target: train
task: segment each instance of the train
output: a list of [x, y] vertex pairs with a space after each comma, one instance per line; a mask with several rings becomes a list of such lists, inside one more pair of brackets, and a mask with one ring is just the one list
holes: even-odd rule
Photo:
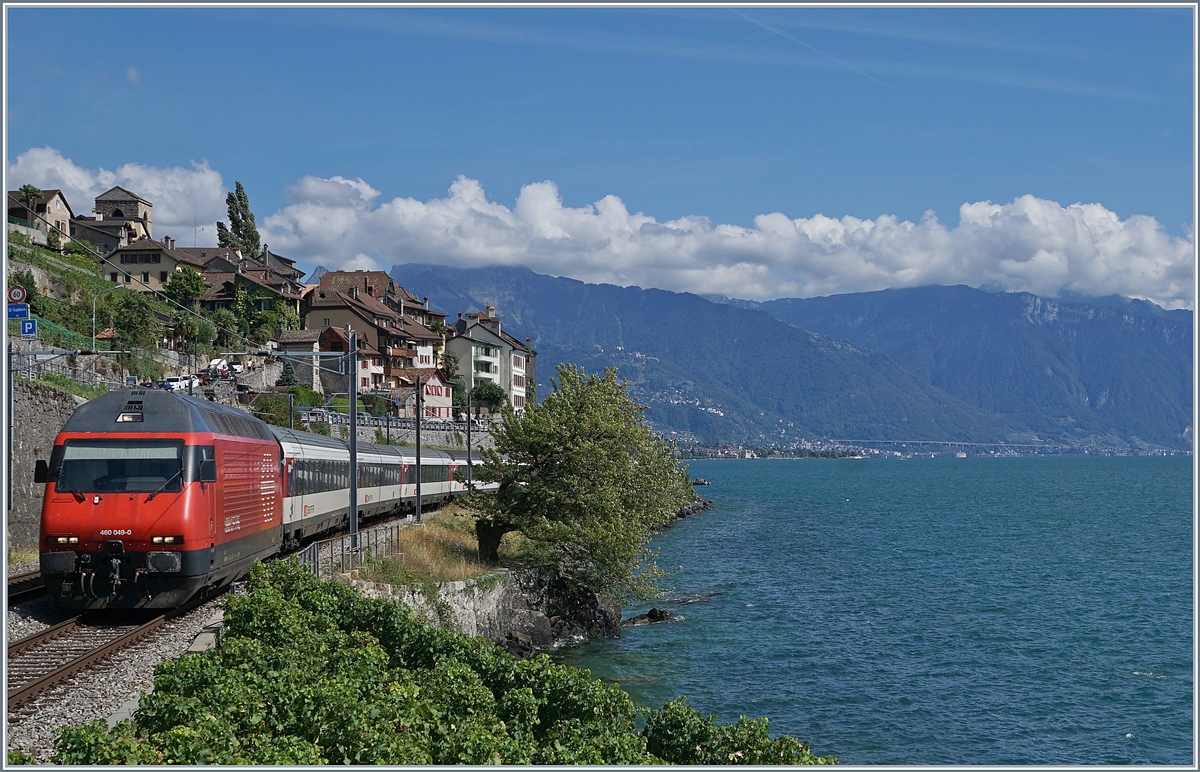
[[[350, 525], [350, 463], [348, 443], [338, 438], [270, 425], [238, 409], [179, 393], [149, 389], [111, 391], [80, 406], [61, 429], [48, 461], [38, 460], [34, 480], [46, 483], [40, 526], [40, 569], [48, 594], [64, 607], [83, 610], [130, 608], [168, 609], [214, 593], [246, 575], [254, 562], [286, 553]], [[357, 446], [357, 509], [359, 521], [416, 510], [417, 477], [415, 448], [359, 442]], [[420, 467], [422, 508], [436, 506], [468, 491], [455, 474], [469, 462], [465, 452], [422, 449]]]

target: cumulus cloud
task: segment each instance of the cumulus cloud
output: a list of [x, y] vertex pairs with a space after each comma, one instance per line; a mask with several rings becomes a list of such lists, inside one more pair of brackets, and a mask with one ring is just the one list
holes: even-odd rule
[[117, 184], [153, 203], [153, 232], [155, 237], [172, 236], [182, 245], [192, 245], [193, 227], [203, 227], [195, 243], [208, 246], [216, 245], [215, 221], [226, 217], [225, 197], [227, 192], [220, 173], [211, 168], [207, 162], [193, 162], [190, 167], [154, 167], [136, 163], [123, 164], [112, 171], [102, 168], [93, 170], [79, 166], [52, 147], [31, 148], [6, 166], [9, 188], [14, 189], [28, 183], [43, 189], [62, 189], [76, 215], [88, 215], [94, 207], [94, 198]]
[[829, 217], [791, 218], [781, 213], [759, 214], [751, 228], [717, 223], [696, 215], [663, 222], [643, 213], [630, 213], [619, 197], [609, 195], [584, 208], [565, 207], [556, 184], [546, 181], [524, 185], [512, 209], [489, 199], [479, 182], [460, 175], [444, 197], [423, 202], [401, 197], [375, 204], [380, 193], [361, 179], [304, 177], [292, 190], [292, 204], [260, 221], [265, 240], [285, 254], [336, 269], [409, 262], [426, 262], [471, 267], [494, 264], [523, 265], [539, 272], [601, 282], [762, 299], [786, 296], [810, 296], [935, 284], [963, 284], [1054, 296], [1067, 292], [1094, 295], [1120, 294], [1148, 299], [1169, 308], [1193, 307], [1193, 233], [1183, 238], [1168, 235], [1153, 217], [1133, 216], [1123, 220], [1099, 204], [1062, 204], [1026, 195], [1006, 204], [968, 203], [960, 207], [958, 227], [948, 228], [930, 211], [916, 223], [885, 214], [873, 220]]
[[[1117, 294], [1148, 299], [1169, 308], [1193, 307], [1194, 235], [1172, 236], [1152, 217], [1136, 215], [1123, 220], [1099, 204], [1063, 204], [1026, 195], [1004, 204], [980, 202], [962, 204], [957, 227], [947, 227], [930, 211], [916, 223], [885, 214], [873, 219], [819, 215], [797, 219], [778, 212], [759, 215], [750, 227], [716, 223], [700, 215], [661, 222], [644, 212], [630, 213], [620, 198], [611, 194], [585, 207], [564, 207], [557, 184], [547, 181], [525, 184], [512, 208], [489, 199], [480, 182], [460, 175], [444, 197], [421, 201], [403, 196], [381, 201], [381, 192], [361, 178], [304, 176], [288, 189], [290, 204], [273, 214], [256, 213], [263, 239], [275, 252], [332, 269], [386, 269], [395, 263], [422, 262], [461, 266], [524, 265], [538, 272], [598, 282], [763, 299], [786, 296], [810, 296], [936, 284], [965, 284], [1054, 297], [1066, 292], [1095, 296]], [[29, 149], [7, 166], [10, 190], [26, 183], [64, 190], [77, 215], [89, 213], [95, 196], [118, 183], [154, 203], [154, 235], [169, 235], [188, 245], [194, 218], [205, 229], [196, 243], [215, 245], [214, 222], [225, 217], [223, 177], [205, 162], [167, 169], [128, 162], [114, 170], [82, 168], [51, 147]]]

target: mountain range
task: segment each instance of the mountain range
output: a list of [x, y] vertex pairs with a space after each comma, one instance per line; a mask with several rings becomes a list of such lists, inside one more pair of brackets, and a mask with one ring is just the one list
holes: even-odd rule
[[456, 268], [419, 264], [393, 265], [391, 277], [441, 310], [470, 312], [494, 304], [507, 332], [532, 339], [537, 356], [538, 389], [544, 394], [558, 362], [576, 363], [594, 372], [615, 365], [637, 399], [648, 406], [647, 417], [663, 433], [704, 442], [788, 445], [806, 439], [1028, 442], [1189, 447], [1191, 442], [1192, 314], [1121, 298], [1054, 301], [1022, 293], [989, 293], [967, 287], [937, 287], [758, 302], [584, 282], [547, 276], [518, 267]]

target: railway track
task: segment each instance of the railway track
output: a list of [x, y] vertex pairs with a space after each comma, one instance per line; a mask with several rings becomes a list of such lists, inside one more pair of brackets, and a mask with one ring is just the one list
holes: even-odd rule
[[177, 614], [159, 614], [147, 621], [144, 617], [136, 620], [114, 621], [110, 619], [90, 618], [86, 615], [77, 616], [12, 644], [7, 649], [7, 697], [10, 711], [46, 689], [99, 662], [155, 632]]
[[45, 589], [39, 570], [8, 577], [8, 601], [9, 605], [20, 603], [44, 595]]

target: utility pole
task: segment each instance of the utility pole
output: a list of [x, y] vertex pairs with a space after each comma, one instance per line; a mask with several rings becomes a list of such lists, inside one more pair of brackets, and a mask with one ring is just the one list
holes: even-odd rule
[[422, 523], [421, 497], [423, 472], [421, 462], [421, 425], [423, 409], [422, 405], [421, 386], [420, 376], [417, 374], [415, 384], [415, 403], [416, 407], [415, 426], [416, 461], [416, 492], [415, 519], [418, 524]]
[[349, 351], [348, 356], [349, 384], [348, 389], [350, 433], [349, 441], [350, 471], [349, 485], [350, 505], [350, 532], [352, 539], [352, 549], [356, 549], [358, 544], [357, 477], [357, 385], [358, 372], [357, 351], [357, 334], [352, 328], [349, 332]]

